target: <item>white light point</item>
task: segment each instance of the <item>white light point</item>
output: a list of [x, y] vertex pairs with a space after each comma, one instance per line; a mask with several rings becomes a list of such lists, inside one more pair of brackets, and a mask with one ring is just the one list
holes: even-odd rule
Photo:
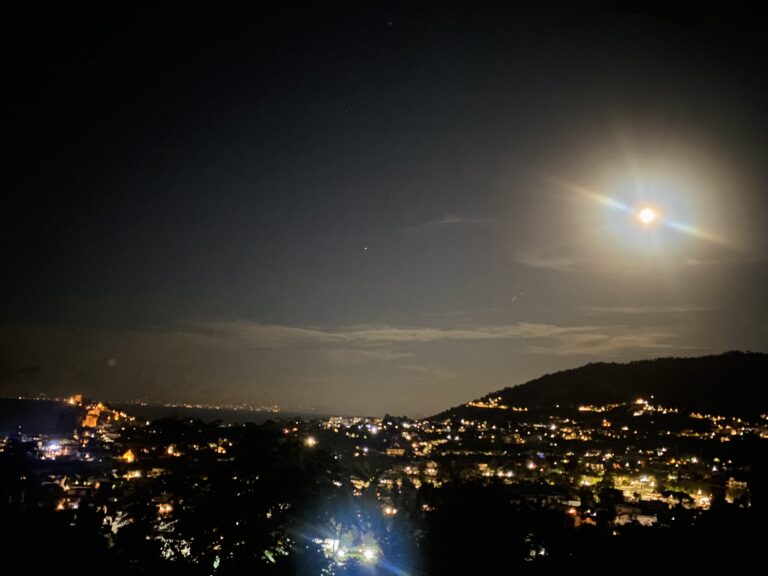
[[373, 562], [376, 558], [376, 554], [373, 550], [369, 548], [365, 548], [363, 551], [363, 556], [365, 561], [369, 562]]
[[653, 210], [651, 208], [645, 207], [638, 213], [638, 217], [643, 224], [648, 225], [654, 222], [658, 217], [657, 213]]

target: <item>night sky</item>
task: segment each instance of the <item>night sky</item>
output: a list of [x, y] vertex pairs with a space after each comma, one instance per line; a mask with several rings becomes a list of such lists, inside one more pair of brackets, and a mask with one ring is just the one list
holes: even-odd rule
[[[538, 375], [594, 361], [700, 355], [740, 348], [768, 352], [768, 196], [766, 63], [757, 15], [726, 8], [716, 12], [608, 3], [548, 5], [357, 2], [257, 3], [245, 13], [236, 4], [180, 4], [177, 9], [128, 3], [19, 8], [6, 14], [5, 119], [8, 152], [0, 227], [0, 394], [86, 394], [106, 400], [276, 403], [288, 408], [353, 413], [426, 415]], [[658, 212], [659, 220], [646, 227], [636, 217], [646, 204]]]

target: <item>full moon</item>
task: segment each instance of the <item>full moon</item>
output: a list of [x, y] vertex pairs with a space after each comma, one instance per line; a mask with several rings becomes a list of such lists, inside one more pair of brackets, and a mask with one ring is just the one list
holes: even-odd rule
[[657, 213], [650, 208], [646, 207], [641, 210], [638, 215], [638, 218], [646, 225], [651, 223], [657, 219]]

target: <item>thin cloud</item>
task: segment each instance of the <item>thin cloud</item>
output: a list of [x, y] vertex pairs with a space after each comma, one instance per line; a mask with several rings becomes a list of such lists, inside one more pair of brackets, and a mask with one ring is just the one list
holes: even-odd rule
[[416, 233], [450, 227], [460, 226], [475, 227], [487, 227], [493, 225], [493, 220], [489, 218], [481, 218], [450, 214], [442, 217], [417, 224], [405, 228], [405, 233]]
[[712, 312], [714, 308], [679, 305], [650, 305], [646, 306], [594, 306], [581, 309], [587, 314], [598, 315], [616, 314], [633, 315], [675, 314], [684, 314]]
[[400, 364], [399, 367], [427, 378], [451, 379], [460, 378], [460, 374], [431, 366], [423, 366], [408, 364]]
[[406, 352], [398, 352], [390, 350], [363, 350], [351, 348], [336, 348], [325, 351], [326, 358], [333, 363], [341, 365], [354, 366], [365, 364], [372, 362], [384, 362], [402, 359], [412, 357], [414, 353]]
[[646, 351], [697, 350], [691, 346], [681, 346], [675, 343], [676, 335], [672, 333], [650, 329], [639, 330], [629, 327], [612, 327], [601, 332], [584, 332], [555, 337], [554, 342], [547, 344], [538, 344], [529, 346], [527, 351], [537, 353], [552, 354], [560, 356], [574, 356], [583, 355], [601, 357], [609, 357], [630, 351]]
[[[502, 365], [493, 380], [515, 378], [522, 358], [536, 364], [556, 358], [578, 357], [587, 360], [675, 354], [696, 349], [679, 345], [677, 335], [660, 327], [615, 325], [562, 326], [542, 323], [523, 323], [443, 329], [420, 326], [369, 326], [303, 327], [261, 324], [255, 322], [222, 320], [140, 330], [70, 329], [62, 327], [0, 327], [0, 341], [9, 344], [3, 351], [12, 365], [42, 365], [42, 371], [0, 380], [0, 392], [18, 394], [35, 389], [63, 395], [79, 392], [98, 398], [204, 401], [254, 401], [292, 406], [318, 403], [318, 398], [342, 398], [348, 410], [362, 410], [374, 398], [389, 410], [402, 410], [403, 403], [425, 402], [426, 389], [434, 391], [444, 385], [462, 395], [474, 386], [490, 384], [485, 369], [490, 346]], [[355, 393], [364, 391], [365, 399], [355, 400]]]
[[478, 308], [455, 310], [450, 310], [431, 312], [426, 312], [418, 313], [418, 317], [431, 318], [465, 318], [482, 314], [495, 313], [499, 311], [499, 307], [487, 307], [483, 308]]
[[589, 263], [571, 258], [528, 253], [517, 253], [514, 258], [518, 263], [531, 268], [545, 269], [563, 272], [588, 272], [590, 267]]
[[518, 252], [514, 255], [514, 260], [519, 264], [532, 268], [571, 273], [613, 273], [630, 275], [647, 273], [649, 269], [679, 268], [686, 269], [710, 266], [714, 267], [731, 264], [747, 264], [760, 260], [755, 256], [735, 252], [696, 258], [690, 257], [684, 258], [672, 256], [660, 257], [656, 255], [648, 255], [637, 260], [622, 260], [616, 257], [591, 259], [556, 253]]
[[590, 330], [592, 327], [562, 327], [548, 324], [520, 323], [509, 325], [448, 329], [428, 327], [364, 326], [354, 326], [331, 329], [294, 327], [281, 325], [265, 325], [243, 321], [211, 322], [200, 325], [193, 333], [206, 335], [211, 338], [234, 339], [258, 347], [275, 347], [301, 343], [370, 345], [385, 344], [411, 344], [451, 341], [494, 340], [516, 338], [536, 338], [547, 337], [575, 331]]
[[[330, 329], [293, 327], [278, 325], [266, 325], [237, 321], [206, 324], [206, 329], [211, 336], [247, 347], [268, 348], [291, 347], [316, 347], [337, 350], [330, 355], [346, 363], [373, 360], [379, 361], [398, 358], [410, 354], [414, 346], [443, 342], [476, 342], [505, 340], [536, 341], [526, 347], [529, 351], [559, 355], [592, 354], [612, 354], [626, 350], [681, 349], [674, 344], [675, 334], [652, 327], [622, 326], [563, 326], [539, 323], [519, 323], [508, 325], [445, 329], [429, 327], [399, 327], [395, 326], [345, 327]], [[385, 353], [357, 354], [353, 351], [387, 350]]]

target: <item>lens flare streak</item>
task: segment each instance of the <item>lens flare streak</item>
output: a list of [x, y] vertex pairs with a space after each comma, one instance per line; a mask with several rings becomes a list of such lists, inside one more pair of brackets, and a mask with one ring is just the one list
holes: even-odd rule
[[660, 224], [687, 235], [716, 244], [724, 246], [729, 245], [725, 240], [713, 234], [688, 224], [661, 217], [659, 213], [652, 209], [647, 207], [642, 208], [639, 212], [634, 208], [614, 198], [596, 192], [587, 188], [554, 178], [548, 178], [546, 180], [567, 190], [578, 194], [595, 202], [626, 213], [636, 214], [644, 224]]

